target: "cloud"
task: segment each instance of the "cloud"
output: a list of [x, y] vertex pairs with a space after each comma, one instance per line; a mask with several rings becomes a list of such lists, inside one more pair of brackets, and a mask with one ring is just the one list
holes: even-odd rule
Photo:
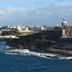
[[12, 13], [16, 12], [17, 8], [15, 7], [6, 7], [5, 10], [6, 13]]
[[0, 11], [0, 15], [5, 15], [5, 11], [1, 9]]
[[42, 17], [49, 15], [53, 14], [51, 13], [53, 12], [49, 11], [47, 7], [44, 7], [40, 5], [39, 7], [33, 7], [29, 8], [21, 7], [6, 7], [1, 10], [1, 9], [0, 8], [1, 12], [0, 10], [0, 14], [6, 15], [10, 14], [8, 15], [12, 14], [10, 15], [15, 15], [19, 17], [22, 17], [20, 16], [25, 17], [38, 17], [42, 16], [40, 17], [44, 16]]
[[[57, 1], [59, 2], [56, 2], [52, 4], [47, 6], [46, 4], [46, 6], [42, 5], [40, 5], [32, 7], [23, 7], [25, 6], [21, 7], [14, 7], [10, 6], [3, 8], [0, 9], [0, 15], [3, 15], [6, 16], [8, 15], [13, 16], [11, 15], [15, 16], [16, 15], [18, 17], [49, 17], [55, 14], [59, 14], [62, 15], [60, 14], [64, 15], [62, 14], [66, 15], [68, 13], [69, 14], [70, 13], [71, 15], [72, 9], [72, 5], [70, 5], [66, 2], [62, 1]], [[66, 14], [66, 12], [67, 12], [67, 13]]]
[[28, 16], [33, 17], [37, 17], [35, 18], [39, 17], [37, 18], [42, 17], [46, 17], [52, 14], [52, 13], [48, 8], [46, 5], [45, 7], [40, 5], [39, 7], [32, 7], [28, 12]]
[[7, 14], [16, 12], [16, 8], [14, 7], [4, 7], [6, 8], [1, 8], [0, 11], [0, 15], [7, 15]]
[[53, 3], [53, 6], [60, 7], [65, 7], [63, 8], [68, 7], [72, 7], [72, 3], [70, 1], [64, 0], [55, 0], [57, 1]]
[[55, 0], [58, 2], [65, 2], [67, 0]]

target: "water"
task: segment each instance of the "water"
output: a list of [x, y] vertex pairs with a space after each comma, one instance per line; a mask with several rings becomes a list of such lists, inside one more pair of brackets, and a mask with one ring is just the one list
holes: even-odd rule
[[0, 72], [72, 72], [72, 59], [65, 59], [61, 60], [53, 59], [43, 58], [45, 57], [40, 57], [29, 55], [23, 55], [17, 54], [19, 55], [15, 54], [4, 54], [6, 53], [2, 52], [2, 49], [6, 48], [7, 45], [3, 42], [4, 43], [0, 43]]

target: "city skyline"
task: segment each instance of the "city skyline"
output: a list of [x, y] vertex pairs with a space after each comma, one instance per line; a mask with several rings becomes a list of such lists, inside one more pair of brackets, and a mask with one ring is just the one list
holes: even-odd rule
[[43, 24], [50, 26], [54, 26], [58, 24], [61, 24], [62, 19], [65, 18], [72, 26], [72, 0], [1, 0], [0, 3], [0, 25], [9, 25], [13, 24], [26, 25], [45, 25]]

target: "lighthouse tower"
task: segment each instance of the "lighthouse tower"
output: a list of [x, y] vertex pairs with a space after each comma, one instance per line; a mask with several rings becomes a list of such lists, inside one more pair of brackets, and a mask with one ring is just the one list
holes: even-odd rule
[[67, 21], [64, 19], [63, 18], [62, 25], [62, 37], [66, 38], [67, 37], [66, 32]]

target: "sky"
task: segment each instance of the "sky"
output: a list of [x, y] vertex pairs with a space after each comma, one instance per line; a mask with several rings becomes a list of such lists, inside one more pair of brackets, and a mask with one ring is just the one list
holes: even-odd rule
[[0, 25], [19, 25], [17, 24], [22, 25], [26, 25], [24, 26], [33, 25], [43, 25], [54, 26], [58, 24], [61, 24], [63, 18], [65, 18], [69, 24], [72, 24], [72, 0], [0, 0]]

